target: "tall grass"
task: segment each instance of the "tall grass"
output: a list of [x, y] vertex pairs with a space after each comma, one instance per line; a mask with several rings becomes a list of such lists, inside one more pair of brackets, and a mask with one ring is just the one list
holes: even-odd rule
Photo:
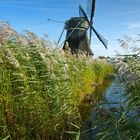
[[42, 139], [51, 139], [55, 140], [60, 139], [73, 139], [78, 138], [80, 130], [81, 118], [78, 106], [83, 99], [86, 95], [94, 93], [95, 89], [94, 84], [101, 85], [108, 76], [113, 73], [113, 66], [105, 61], [97, 60], [93, 60], [84, 56], [79, 56], [79, 58], [68, 53], [66, 54], [60, 50], [56, 49], [52, 49], [50, 46], [51, 44], [44, 40], [39, 38], [32, 33], [26, 32], [27, 35], [20, 35], [15, 31], [6, 23], [2, 22], [1, 24], [0, 41], [0, 102], [0, 139], [4, 140], [9, 139], [13, 140], [21, 139], [19, 140]]
[[[118, 57], [120, 58], [117, 58], [116, 64], [118, 71], [118, 81], [117, 81], [119, 85], [123, 86], [124, 94], [121, 96], [126, 98], [123, 102], [124, 106], [120, 106], [120, 108], [119, 109], [115, 108], [110, 109], [110, 110], [98, 108], [97, 109], [95, 117], [96, 119], [94, 123], [93, 121], [93, 126], [98, 132], [95, 137], [100, 140], [139, 140], [140, 138], [140, 114], [139, 116], [140, 110], [140, 62], [139, 64], [140, 58], [140, 52], [139, 43], [133, 39], [129, 37], [125, 36], [126, 37], [122, 40], [118, 40], [121, 46], [127, 52], [128, 50], [131, 55], [123, 55]], [[120, 105], [122, 104], [121, 102]]]

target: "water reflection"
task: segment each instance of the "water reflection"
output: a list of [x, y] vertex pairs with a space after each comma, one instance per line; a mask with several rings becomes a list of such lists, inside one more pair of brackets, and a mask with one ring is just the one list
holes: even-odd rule
[[96, 95], [95, 97], [95, 94], [92, 95], [94, 100], [91, 107], [91, 103], [87, 105], [84, 105], [86, 104], [81, 105], [80, 109], [82, 118], [84, 122], [81, 131], [81, 140], [95, 140], [96, 138], [96, 136], [99, 131], [99, 129], [103, 126], [97, 126], [97, 120], [101, 120], [99, 118], [103, 119], [102, 120], [106, 119], [107, 121], [110, 117], [110, 112], [115, 112], [116, 116], [118, 115], [119, 117], [121, 109], [123, 112], [123, 107], [124, 107], [123, 103], [125, 99], [125, 97], [123, 97], [123, 87], [122, 87], [116, 83], [117, 79], [116, 79], [112, 82], [108, 81], [108, 84], [106, 81], [106, 85], [104, 85], [97, 90]]
[[90, 94], [85, 97], [79, 106], [79, 109], [81, 116], [83, 122], [89, 117], [91, 112], [95, 106], [96, 105], [98, 105], [103, 99], [104, 101], [105, 94], [107, 89], [111, 86], [113, 79], [109, 80], [106, 80], [102, 85], [98, 86], [93, 94]]

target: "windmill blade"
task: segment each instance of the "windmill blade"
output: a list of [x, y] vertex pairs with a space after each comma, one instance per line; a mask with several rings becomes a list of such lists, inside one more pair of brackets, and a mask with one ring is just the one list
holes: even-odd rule
[[91, 19], [92, 17], [92, 20], [94, 15], [95, 9], [95, 0], [87, 0], [87, 5], [86, 10], [87, 14], [90, 18]]
[[57, 43], [58, 45], [60, 41], [64, 32], [65, 28], [65, 26], [64, 26], [59, 38]]
[[80, 17], [84, 17], [83, 12], [82, 13], [81, 9], [79, 5], [79, 15]]
[[85, 11], [84, 10], [81, 5], [79, 5], [79, 9], [80, 13], [81, 13], [88, 23], [90, 27], [90, 32], [89, 45], [91, 42], [92, 33], [92, 29], [90, 23], [90, 22]]
[[92, 27], [93, 21], [93, 20], [95, 9], [95, 0], [87, 0], [87, 6], [91, 8], [87, 9], [90, 10], [90, 20], [89, 24], [90, 22], [89, 26], [90, 25], [89, 38], [89, 44], [91, 44], [92, 30], [91, 25]]
[[88, 22], [89, 23], [88, 17], [86, 13], [82, 7], [83, 6], [79, 5], [79, 14], [80, 16], [85, 18]]
[[[72, 34], [78, 27], [78, 26], [82, 24], [83, 20], [77, 24], [72, 30], [65, 40], [64, 40], [60, 46], [64, 45], [63, 44]], [[65, 29], [65, 25], [64, 28], [63, 30], [64, 30]], [[62, 36], [61, 34], [60, 38]], [[63, 35], [63, 31], [62, 31], [62, 32]]]
[[[83, 15], [87, 21], [91, 29], [93, 30], [97, 37], [102, 43], [107, 50], [107, 47], [108, 41], [103, 37], [94, 29], [92, 25], [88, 19], [88, 17], [81, 5], [79, 5], [79, 9], [80, 11]], [[91, 34], [92, 36], [92, 33]], [[91, 39], [91, 36], [90, 37]]]
[[92, 3], [91, 5], [92, 0], [87, 0], [86, 11], [87, 15], [90, 16], [91, 15]]
[[98, 38], [102, 43], [107, 50], [107, 47], [108, 41], [103, 37], [91, 26], [92, 29]]
[[89, 46], [91, 44], [92, 32], [92, 28], [90, 26], [89, 37]]
[[57, 23], [61, 23], [64, 24], [65, 22], [60, 21], [56, 20], [48, 19], [48, 21]]
[[92, 6], [90, 18], [90, 22], [92, 22], [94, 16], [95, 10], [95, 0], [92, 0]]

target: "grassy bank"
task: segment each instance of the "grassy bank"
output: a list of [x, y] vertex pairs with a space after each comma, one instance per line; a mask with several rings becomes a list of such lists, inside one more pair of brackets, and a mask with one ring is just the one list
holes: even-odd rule
[[[113, 68], [110, 64], [105, 61], [101, 60], [93, 60], [84, 56], [79, 56], [78, 58], [69, 54], [65, 54], [61, 50], [55, 49], [50, 48], [47, 42], [38, 38], [34, 35], [28, 32], [28, 37], [19, 35], [6, 24], [5, 26], [2, 25], [4, 29], [2, 31], [0, 35], [1, 36], [0, 40], [1, 44], [0, 49], [0, 139], [4, 140], [9, 139], [13, 140], [21, 139], [19, 140], [42, 139], [58, 139], [75, 138], [79, 135], [79, 131], [81, 122], [81, 117], [78, 108], [78, 106], [83, 99], [87, 94], [91, 94], [95, 92], [96, 85], [100, 86], [109, 75], [113, 73]], [[8, 32], [4, 32], [5, 29]], [[75, 133], [70, 132], [74, 131]]]
[[120, 106], [119, 108], [114, 106], [110, 109], [108, 109], [97, 107], [96, 111], [98, 116], [97, 116], [96, 120], [93, 124], [92, 128], [98, 128], [99, 130], [98, 134], [95, 136], [97, 140], [139, 140], [140, 138], [140, 62], [140, 53], [139, 40], [135, 41], [135, 40], [129, 37], [125, 36], [124, 40], [119, 40], [119, 42], [125, 51], [125, 52], [129, 52], [129, 54], [121, 55], [118, 56], [114, 62], [118, 71], [117, 77], [117, 81], [115, 81], [119, 84], [117, 85], [124, 89], [123, 90], [122, 93], [116, 93], [121, 95]]
[[0, 58], [1, 62], [0, 67], [0, 105], [1, 113], [0, 115], [1, 127], [0, 131], [2, 138], [9, 136], [9, 138], [20, 139], [30, 139], [35, 138], [39, 139], [43, 137], [48, 138], [53, 137], [55, 133], [59, 134], [58, 139], [64, 135], [64, 131], [69, 130], [74, 130], [72, 123], [80, 126], [80, 115], [77, 107], [83, 99], [85, 95], [89, 94], [94, 92], [95, 88], [93, 85], [95, 82], [98, 86], [104, 81], [108, 74], [113, 72], [111, 65], [105, 62], [96, 60], [89, 60], [85, 57], [77, 58], [70, 55], [64, 56], [60, 51], [52, 49], [38, 48], [18, 48], [16, 47], [10, 48], [0, 47]]

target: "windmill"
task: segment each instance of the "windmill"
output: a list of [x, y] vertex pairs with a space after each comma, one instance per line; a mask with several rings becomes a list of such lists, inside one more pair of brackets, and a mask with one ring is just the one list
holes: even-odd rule
[[[67, 45], [69, 47], [72, 53], [78, 53], [79, 51], [82, 52], [86, 53], [88, 55], [93, 55], [93, 53], [90, 46], [91, 44], [92, 32], [94, 32], [97, 37], [101, 42], [106, 49], [107, 49], [107, 40], [102, 37], [95, 29], [93, 26], [93, 20], [95, 8], [95, 0], [87, 0], [87, 9], [85, 13], [85, 11], [81, 5], [79, 5], [79, 17], [72, 17], [68, 20], [65, 23], [65, 25], [60, 36], [59, 40], [58, 41], [58, 45], [60, 41], [64, 32], [65, 29], [67, 32], [65, 41], [62, 43], [64, 43], [63, 48], [65, 50], [67, 49]], [[89, 36], [88, 34], [89, 32]]]

